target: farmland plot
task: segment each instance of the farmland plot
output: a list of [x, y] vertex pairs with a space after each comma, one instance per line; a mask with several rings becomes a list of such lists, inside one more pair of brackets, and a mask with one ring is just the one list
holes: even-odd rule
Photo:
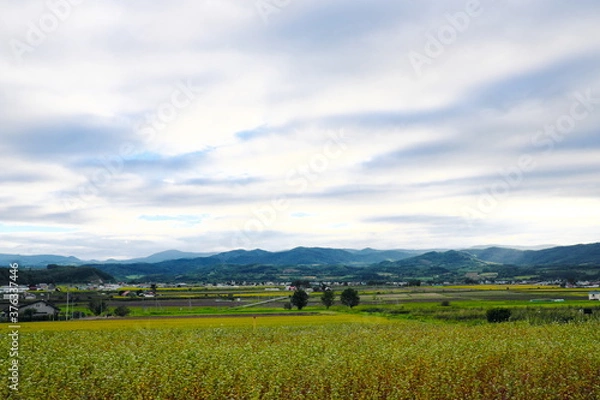
[[[320, 319], [299, 317], [295, 320], [304, 322], [289, 324], [290, 319], [272, 317], [271, 323], [256, 326], [228, 324], [199, 326], [192, 320], [173, 326], [154, 324], [147, 327], [124, 326], [120, 329], [66, 330], [24, 330], [20, 344], [22, 365], [18, 395], [5, 384], [0, 388], [1, 398], [47, 399], [363, 399], [600, 399], [600, 326], [597, 322], [533, 326], [523, 323], [511, 323], [470, 326], [407, 322], [384, 322], [380, 319], [360, 319], [327, 323]], [[3, 340], [0, 352], [8, 354], [8, 343]], [[8, 366], [4, 356], [1, 362], [2, 371], [7, 371]]]

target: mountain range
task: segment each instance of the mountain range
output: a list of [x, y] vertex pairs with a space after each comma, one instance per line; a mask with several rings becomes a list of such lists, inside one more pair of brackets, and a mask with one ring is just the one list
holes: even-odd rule
[[223, 263], [238, 264], [254, 264], [258, 263], [282, 265], [293, 264], [332, 264], [347, 263], [351, 264], [370, 263], [386, 260], [395, 260], [409, 257], [423, 253], [425, 251], [411, 250], [378, 250], [367, 248], [361, 250], [308, 247], [298, 247], [287, 251], [272, 252], [259, 249], [251, 250], [234, 250], [220, 253], [196, 252], [184, 252], [177, 250], [169, 250], [156, 253], [146, 257], [128, 259], [124, 260], [108, 259], [106, 261], [84, 260], [71, 256], [51, 255], [32, 255], [0, 254], [0, 265], [7, 266], [11, 263], [17, 263], [22, 267], [44, 268], [49, 264], [74, 265], [97, 264], [149, 264], [182, 259], [194, 259], [203, 264], [219, 264]]
[[29, 255], [7, 254], [0, 254], [0, 266], [8, 268], [9, 264], [16, 263], [21, 267], [44, 268], [50, 264], [75, 265], [81, 265], [87, 262], [72, 256], [48, 255]]
[[569, 246], [560, 246], [535, 250], [494, 247], [436, 251], [414, 250], [378, 250], [367, 248], [360, 250], [313, 247], [297, 247], [290, 250], [274, 252], [259, 249], [251, 250], [234, 250], [216, 254], [210, 253], [184, 252], [173, 250], [157, 253], [146, 257], [126, 260], [84, 261], [76, 258], [53, 255], [23, 256], [1, 254], [0, 263], [7, 265], [17, 261], [22, 267], [41, 268], [49, 264], [94, 267], [121, 280], [205, 280], [209, 281], [240, 280], [260, 281], [302, 278], [350, 280], [370, 280], [374, 281], [413, 278], [433, 278], [443, 280], [458, 279], [466, 274], [484, 274], [501, 277], [522, 276], [534, 276], [548, 279], [574, 276], [600, 279], [600, 243]]

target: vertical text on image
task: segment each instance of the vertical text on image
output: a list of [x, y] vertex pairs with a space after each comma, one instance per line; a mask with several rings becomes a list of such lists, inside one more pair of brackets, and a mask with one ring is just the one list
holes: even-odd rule
[[19, 333], [19, 314], [18, 271], [19, 265], [16, 263], [11, 263], [9, 270], [9, 286], [8, 284], [9, 300], [8, 316], [9, 322], [9, 331], [8, 336], [10, 341], [8, 374], [9, 386], [10, 390], [15, 391], [19, 390]]

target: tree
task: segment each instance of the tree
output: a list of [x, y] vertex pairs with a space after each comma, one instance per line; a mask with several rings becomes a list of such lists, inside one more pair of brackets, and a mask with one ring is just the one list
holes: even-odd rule
[[131, 310], [127, 307], [122, 305], [117, 307], [116, 307], [113, 312], [116, 316], [124, 317], [130, 314]]
[[505, 322], [509, 320], [511, 316], [511, 311], [510, 309], [502, 308], [491, 308], [493, 309], [488, 309], [486, 312], [486, 317], [488, 322], [494, 323]]
[[360, 298], [357, 291], [351, 288], [346, 288], [342, 293], [340, 299], [342, 303], [343, 304], [352, 308], [360, 303]]
[[335, 298], [335, 294], [333, 291], [329, 289], [324, 291], [322, 296], [321, 297], [321, 302], [325, 305], [328, 310], [331, 305], [333, 305]]
[[103, 300], [93, 300], [88, 303], [88, 308], [93, 314], [97, 316], [102, 314], [103, 312], [108, 311], [108, 307], [105, 301]]
[[290, 300], [292, 305], [297, 307], [299, 311], [300, 310], [305, 307], [308, 303], [309, 296], [305, 291], [301, 289], [296, 289], [298, 290], [295, 290], [293, 295]]

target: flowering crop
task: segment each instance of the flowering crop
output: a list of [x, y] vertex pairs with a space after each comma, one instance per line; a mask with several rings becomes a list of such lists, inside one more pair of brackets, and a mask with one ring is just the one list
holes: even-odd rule
[[[512, 323], [471, 326], [386, 321], [381, 318], [354, 316], [258, 317], [256, 324], [252, 318], [168, 319], [145, 322], [130, 320], [112, 324], [97, 324], [88, 329], [52, 330], [40, 323], [24, 326], [21, 340], [22, 366], [19, 397], [10, 392], [6, 384], [0, 387], [0, 398], [48, 399], [320, 399], [600, 399], [600, 324], [596, 322], [533, 326], [523, 323]], [[6, 353], [8, 344], [2, 340], [0, 352]], [[0, 365], [6, 372], [6, 361], [2, 357]]]

